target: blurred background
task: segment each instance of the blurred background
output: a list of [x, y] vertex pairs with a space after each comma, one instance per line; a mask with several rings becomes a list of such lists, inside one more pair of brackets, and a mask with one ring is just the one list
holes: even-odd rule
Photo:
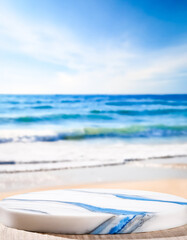
[[186, 186], [187, 168], [187, 86], [186, 82], [187, 72], [187, 13], [187, 1], [165, 0], [132, 0], [96, 0], [82, 1], [71, 0], [39, 1], [8, 0], [0, 2], [0, 191], [4, 192], [22, 189], [49, 186], [122, 181], [138, 181], [160, 179], [182, 179], [181, 185]]

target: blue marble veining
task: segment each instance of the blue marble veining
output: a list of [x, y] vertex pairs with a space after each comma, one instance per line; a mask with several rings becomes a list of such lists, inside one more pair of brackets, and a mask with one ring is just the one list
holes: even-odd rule
[[90, 211], [95, 212], [109, 213], [119, 215], [138, 214], [142, 215], [146, 213], [146, 212], [131, 211], [123, 210], [114, 209], [110, 208], [98, 207], [91, 205], [86, 204], [78, 202], [69, 202], [63, 201], [45, 200], [40, 200], [22, 199], [17, 199], [14, 198], [10, 199], [5, 199], [2, 201], [24, 201], [41, 202], [47, 202], [60, 203], [71, 204], [80, 207], [84, 208]]
[[28, 211], [37, 213], [48, 214], [47, 212], [36, 210], [31, 209], [17, 208], [12, 208], [10, 209], [15, 210]]
[[[141, 191], [96, 189], [92, 190], [86, 189], [59, 190], [29, 193], [10, 197], [0, 201], [0, 222], [7, 226], [30, 231], [49, 232], [69, 234], [117, 234], [137, 232], [144, 232], [164, 229], [176, 227], [187, 223], [187, 200], [176, 196], [165, 194]], [[10, 218], [13, 217], [14, 221]]]
[[131, 233], [133, 232], [142, 226], [144, 223], [150, 219], [151, 219], [152, 216], [148, 214], [144, 214], [146, 215], [141, 215], [143, 216], [139, 215], [135, 216], [126, 224], [125, 228], [122, 228], [119, 233]]
[[101, 234], [104, 229], [110, 225], [111, 225], [112, 222], [116, 220], [116, 217], [114, 216], [110, 218], [98, 226], [93, 230], [89, 233], [92, 234]]
[[109, 234], [115, 234], [120, 232], [126, 225], [131, 219], [128, 217], [124, 217], [126, 218], [121, 219], [118, 224], [119, 225], [117, 225], [112, 228], [111, 229], [109, 232]]
[[81, 190], [76, 190], [78, 189], [72, 191], [79, 191], [84, 193], [84, 192], [96, 194], [103, 194], [101, 195], [105, 194], [112, 195], [119, 198], [126, 199], [136, 200], [145, 201], [150, 201], [157, 202], [170, 203], [183, 205], [187, 205], [187, 201], [183, 202], [179, 201], [169, 201], [157, 199], [153, 199], [145, 197], [138, 196], [132, 195], [122, 194], [106, 193], [102, 193], [89, 191], [89, 192]]

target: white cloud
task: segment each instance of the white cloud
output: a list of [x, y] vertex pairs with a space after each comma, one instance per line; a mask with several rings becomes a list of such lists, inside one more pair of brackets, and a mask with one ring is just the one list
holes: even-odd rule
[[[34, 66], [29, 67], [29, 71], [24, 70], [20, 67], [13, 76], [5, 72], [10, 71], [10, 66], [4, 69], [4, 86], [13, 81], [15, 86], [18, 83], [22, 84], [21, 92], [27, 91], [33, 92], [34, 84], [32, 86], [32, 78], [38, 81], [38, 85], [42, 92], [57, 93], [126, 93], [157, 92], [162, 87], [169, 88], [169, 79], [179, 75], [182, 75], [187, 66], [187, 45], [183, 45], [170, 47], [156, 51], [149, 51], [143, 50], [131, 45], [130, 39], [118, 46], [106, 40], [106, 44], [101, 45], [97, 44], [93, 46], [81, 43], [81, 41], [68, 30], [64, 28], [58, 29], [53, 26], [31, 23], [25, 19], [23, 19], [14, 13], [4, 10], [0, 16], [0, 34], [2, 37], [0, 41], [0, 48], [6, 49], [6, 51], [14, 52], [30, 56], [38, 61], [56, 64], [66, 69], [58, 72], [54, 71], [53, 75], [47, 76], [48, 68], [44, 74], [43, 70], [34, 70]], [[46, 85], [42, 91], [43, 79], [45, 75]], [[35, 73], [28, 76], [28, 72], [32, 72], [32, 67]], [[20, 88], [15, 87], [13, 91], [19, 91]], [[27, 84], [24, 83], [27, 78]], [[30, 86], [28, 89], [28, 81]]]
[[[160, 51], [156, 53], [152, 52], [152, 54], [144, 52], [141, 56], [140, 53], [131, 58], [123, 60], [119, 57], [116, 59], [112, 58], [112, 51], [110, 57], [106, 61], [102, 60], [104, 63], [102, 69], [97, 67], [92, 71], [87, 70], [83, 71], [81, 70], [73, 74], [69, 73], [58, 73], [58, 79], [61, 84], [66, 87], [67, 92], [76, 92], [77, 90], [84, 93], [89, 90], [90, 93], [132, 93], [155, 92], [163, 91], [160, 88], [164, 87], [165, 92], [168, 85], [173, 83], [168, 80], [179, 76], [181, 70], [187, 69], [187, 45], [177, 47], [173, 47], [166, 49]], [[97, 63], [94, 65], [97, 66]], [[116, 65], [116, 61], [118, 62]]]
[[22, 94], [32, 94], [30, 93], [37, 94], [42, 94], [47, 92], [52, 94], [55, 90], [55, 89], [51, 80], [53, 76], [48, 72], [42, 72], [32, 68], [33, 67], [27, 67], [27, 68], [19, 66], [7, 66], [4, 64], [5, 65], [1, 65], [0, 72], [0, 93], [6, 94], [7, 93], [13, 94], [17, 93]]

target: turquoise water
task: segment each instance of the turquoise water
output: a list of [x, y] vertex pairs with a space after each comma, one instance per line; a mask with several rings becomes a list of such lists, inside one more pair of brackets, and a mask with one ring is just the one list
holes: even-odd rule
[[[13, 142], [17, 142], [25, 140], [30, 141], [43, 141], [76, 140], [95, 138], [96, 139], [104, 138], [133, 139], [143, 139], [162, 138], [166, 139], [173, 138], [183, 138], [187, 136], [187, 94], [181, 95], [90, 95], [92, 96], [84, 95], [0, 95], [0, 130], [7, 130], [8, 135], [4, 134], [0, 136], [0, 143]], [[53, 135], [44, 134], [40, 135], [42, 130], [47, 130], [54, 131]], [[11, 136], [11, 130], [17, 130], [17, 135]], [[30, 129], [30, 135], [25, 133], [23, 129]]]

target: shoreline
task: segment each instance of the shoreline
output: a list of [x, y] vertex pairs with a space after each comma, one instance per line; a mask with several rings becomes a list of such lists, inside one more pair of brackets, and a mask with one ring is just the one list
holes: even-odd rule
[[[116, 160], [111, 160], [107, 162], [95, 161], [89, 161], [76, 162], [72, 160], [55, 160], [35, 161], [29, 162], [25, 161], [0, 161], [0, 174], [19, 173], [41, 172], [64, 170], [75, 169], [86, 168], [103, 167], [112, 166], [125, 165], [146, 166], [157, 167], [176, 168], [180, 168], [187, 169], [187, 155], [179, 155], [173, 156], [168, 155], [160, 157], [138, 158], [130, 158], [118, 161]], [[26, 165], [29, 168], [25, 168]], [[53, 166], [51, 165], [48, 164], [53, 164]], [[61, 164], [63, 165], [58, 165]], [[37, 167], [40, 166], [39, 168]]]

